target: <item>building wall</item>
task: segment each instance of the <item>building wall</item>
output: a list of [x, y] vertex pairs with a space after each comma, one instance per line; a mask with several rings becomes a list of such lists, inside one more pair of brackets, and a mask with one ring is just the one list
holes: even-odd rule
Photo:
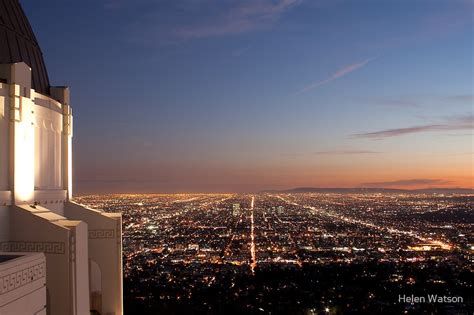
[[44, 254], [40, 253], [28, 253], [14, 252], [4, 253], [0, 252], [0, 255], [9, 256], [15, 257], [5, 262], [0, 263], [0, 296], [0, 314], [5, 315], [33, 314], [38, 315], [46, 315], [46, 260]]
[[[80, 220], [88, 224], [89, 232], [89, 259], [93, 261], [91, 265], [96, 264], [90, 277], [92, 278], [91, 285], [92, 301], [95, 302], [98, 296], [96, 294], [100, 293], [100, 310], [102, 314], [110, 314], [118, 315], [123, 314], [122, 295], [123, 291], [122, 282], [122, 235], [121, 224], [122, 226], [121, 214], [113, 213], [105, 213], [97, 210], [89, 209], [73, 202], [67, 202], [65, 205], [65, 214], [69, 219]], [[100, 281], [96, 278], [100, 274]], [[94, 291], [100, 288], [100, 292]]]
[[45, 308], [46, 300], [46, 286], [39, 289], [24, 296], [19, 299], [14, 301], [9, 304], [0, 307], [0, 314], [5, 315], [17, 315], [22, 314], [47, 315], [46, 306]]
[[65, 167], [63, 153], [63, 118], [64, 120], [62, 105], [49, 97], [42, 95], [38, 93], [34, 93], [34, 103], [35, 149], [35, 194], [34, 199], [37, 203], [47, 207], [54, 212], [63, 215], [64, 203], [67, 198], [67, 193], [64, 189], [63, 170]]
[[9, 121], [8, 116], [9, 112], [8, 107], [8, 87], [5, 83], [0, 83], [0, 191], [5, 190], [9, 190], [8, 174], [9, 168], [9, 154], [8, 156], [9, 148]]
[[3, 242], [8, 241], [9, 239], [10, 228], [9, 223], [9, 207], [7, 206], [0, 206], [0, 243]]
[[[31, 87], [31, 70], [24, 62], [14, 64], [0, 64], [0, 80], [8, 83], [0, 83], [0, 249], [7, 251], [45, 252], [47, 271], [48, 314], [55, 315], [69, 314], [74, 315], [90, 314], [90, 299], [91, 293], [102, 314], [119, 315], [123, 314], [122, 297], [122, 261], [121, 214], [110, 214], [92, 210], [67, 202], [71, 199], [72, 171], [72, 110], [69, 104], [69, 90], [64, 87], [50, 87], [51, 97], [36, 93]], [[89, 276], [89, 259], [95, 261], [100, 271], [98, 277], [96, 272]], [[94, 280], [92, 288], [101, 292], [91, 292], [90, 277]]]
[[53, 103], [52, 108], [46, 107], [45, 105], [52, 102], [36, 97], [34, 101], [35, 139], [35, 190], [58, 190], [62, 189], [62, 135], [62, 113], [58, 112], [61, 110], [59, 105], [55, 111], [56, 105]]
[[8, 96], [8, 85], [0, 82], [0, 242], [8, 240], [9, 232], [9, 209], [6, 205], [10, 204], [11, 194], [9, 194], [9, 151], [9, 121], [8, 117], [9, 113]]
[[39, 251], [45, 253], [46, 259], [48, 298], [48, 312], [52, 315], [70, 314], [75, 315], [89, 315], [89, 302], [88, 271], [88, 229], [86, 223], [79, 221], [72, 221], [51, 212], [47, 209], [39, 206], [35, 208], [25, 205], [12, 207], [10, 222], [11, 226], [11, 239], [9, 245], [11, 251]]
[[[68, 197], [67, 189], [68, 185], [65, 181], [68, 168], [64, 144], [68, 136], [63, 131], [63, 127], [68, 118], [64, 113], [64, 105], [51, 97], [40, 94], [31, 89], [31, 71], [24, 63], [10, 65], [4, 64], [0, 66], [0, 79], [7, 82], [0, 82], [0, 206], [5, 206], [16, 202], [25, 203], [31, 203], [36, 202], [42, 205], [47, 205], [53, 212], [63, 215], [64, 203]], [[58, 98], [64, 94], [64, 88], [52, 88]], [[0, 208], [0, 218], [6, 216], [5, 209]], [[0, 230], [7, 230], [3, 220], [0, 224]], [[11, 181], [13, 174], [13, 169], [15, 173], [15, 182]], [[4, 198], [11, 198], [11, 203]], [[10, 109], [14, 104], [15, 110]], [[11, 191], [16, 191], [13, 196]], [[15, 118], [10, 114], [16, 114]]]

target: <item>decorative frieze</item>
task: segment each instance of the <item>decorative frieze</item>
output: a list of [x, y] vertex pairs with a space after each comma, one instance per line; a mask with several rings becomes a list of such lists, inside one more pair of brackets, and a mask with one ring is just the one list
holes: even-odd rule
[[93, 230], [89, 230], [89, 239], [111, 239], [115, 238], [115, 230], [113, 229], [95, 229]]
[[21, 252], [43, 252], [46, 254], [65, 254], [65, 242], [54, 242], [40, 241], [36, 242], [28, 241], [8, 241], [6, 242], [0, 242], [0, 251]]
[[4, 294], [11, 291], [26, 285], [32, 282], [45, 277], [46, 275], [46, 264], [43, 260], [41, 263], [19, 270], [13, 272], [5, 275], [0, 276], [0, 294]]

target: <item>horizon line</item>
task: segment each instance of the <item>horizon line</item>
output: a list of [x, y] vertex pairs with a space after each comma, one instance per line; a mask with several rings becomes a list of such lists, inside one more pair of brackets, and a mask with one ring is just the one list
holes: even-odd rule
[[161, 192], [120, 192], [84, 193], [72, 194], [76, 197], [88, 195], [113, 195], [120, 194], [125, 195], [129, 194], [131, 195], [135, 194], [150, 195], [168, 195], [191, 194], [197, 194], [195, 195], [204, 194], [253, 194], [276, 193], [285, 193], [296, 190], [310, 189], [317, 190], [376, 190], [397, 191], [412, 192], [432, 190], [434, 191], [439, 190], [465, 190], [474, 192], [474, 187], [437, 187], [415, 188], [410, 189], [406, 188], [368, 187], [362, 187], [299, 187], [284, 189], [268, 189], [256, 191], [238, 192], [214, 192], [210, 191], [204, 192], [191, 191]]

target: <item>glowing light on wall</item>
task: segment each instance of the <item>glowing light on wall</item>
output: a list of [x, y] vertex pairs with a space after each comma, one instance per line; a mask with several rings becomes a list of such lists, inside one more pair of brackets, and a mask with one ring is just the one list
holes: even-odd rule
[[68, 136], [67, 145], [68, 154], [67, 155], [67, 175], [68, 173], [67, 182], [67, 194], [68, 200], [72, 200], [72, 141], [71, 136]]
[[64, 123], [63, 128], [64, 128], [64, 132], [66, 139], [66, 150], [65, 155], [66, 161], [64, 161], [66, 167], [67, 181], [67, 196], [68, 200], [72, 200], [72, 144], [73, 126], [73, 122], [72, 109], [68, 104], [63, 106]]
[[15, 111], [21, 111], [20, 120], [13, 121], [14, 127], [14, 181], [15, 203], [32, 202], [34, 197], [34, 162], [35, 158], [34, 149], [34, 129], [32, 117], [32, 105], [30, 99], [15, 94], [10, 101], [15, 102], [11, 108]]

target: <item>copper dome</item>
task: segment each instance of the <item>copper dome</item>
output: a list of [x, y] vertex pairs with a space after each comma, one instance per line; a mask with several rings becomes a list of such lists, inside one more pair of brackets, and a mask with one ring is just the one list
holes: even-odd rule
[[18, 0], [0, 0], [0, 63], [9, 63], [24, 62], [32, 69], [32, 88], [42, 94], [49, 95], [49, 88], [50, 86], [47, 72], [41, 50], [26, 16]]

